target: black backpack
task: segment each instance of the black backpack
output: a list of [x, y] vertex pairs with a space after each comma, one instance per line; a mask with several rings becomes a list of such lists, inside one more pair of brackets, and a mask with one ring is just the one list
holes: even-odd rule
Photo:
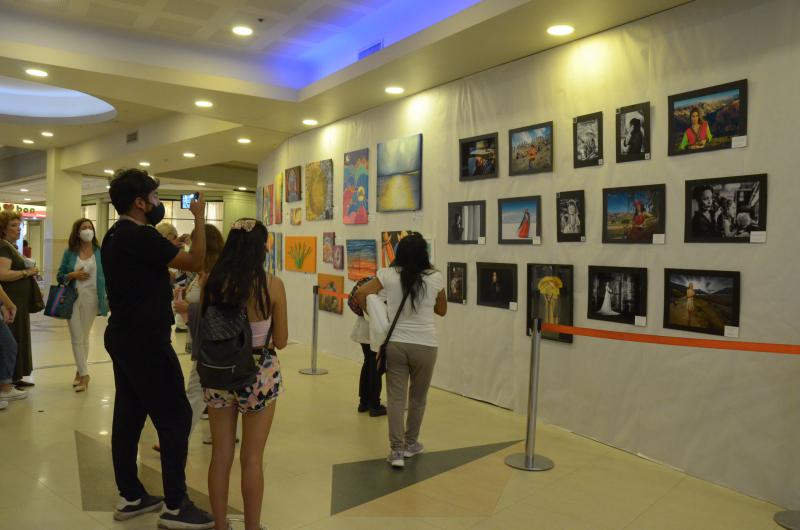
[[258, 369], [253, 356], [251, 328], [245, 308], [227, 305], [216, 305], [207, 307], [199, 322], [200, 345], [197, 360], [197, 369], [202, 387], [234, 391], [242, 389], [255, 383]]

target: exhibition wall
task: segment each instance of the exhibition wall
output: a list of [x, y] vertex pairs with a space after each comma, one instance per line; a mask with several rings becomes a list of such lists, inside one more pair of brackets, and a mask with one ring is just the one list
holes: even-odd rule
[[[576, 326], [674, 336], [707, 336], [663, 327], [664, 268], [703, 269], [740, 272], [739, 340], [797, 344], [798, 298], [796, 213], [800, 198], [795, 159], [800, 87], [800, 3], [793, 1], [706, 0], [693, 3], [417, 94], [289, 139], [259, 165], [259, 187], [268, 185], [287, 168], [304, 165], [318, 160], [333, 159], [333, 219], [289, 224], [290, 208], [305, 207], [305, 201], [282, 204], [282, 222], [269, 228], [286, 236], [316, 236], [316, 272], [348, 275], [322, 260], [323, 232], [335, 232], [337, 246], [352, 238], [380, 241], [382, 231], [415, 230], [432, 239], [436, 267], [444, 272], [448, 262], [467, 263], [467, 299], [464, 305], [450, 304], [447, 316], [438, 322], [439, 354], [433, 383], [437, 387], [524, 413], [527, 404], [530, 342], [526, 332], [526, 265], [530, 263], [571, 264], [574, 268], [573, 318]], [[650, 345], [576, 337], [572, 343], [543, 341], [539, 412], [544, 421], [782, 506], [800, 508], [800, 479], [795, 456], [800, 445], [800, 360], [788, 355]], [[758, 174], [767, 173], [769, 192], [766, 243], [684, 243], [684, 188], [686, 180]], [[668, 96], [744, 79], [748, 90], [746, 147], [668, 157]], [[603, 188], [665, 184], [665, 244], [603, 244]], [[382, 142], [422, 133], [422, 210], [398, 213], [376, 212], [377, 145]], [[647, 268], [646, 327], [587, 318], [589, 265]], [[509, 177], [509, 129], [553, 121], [553, 171]], [[540, 195], [541, 199], [541, 245], [498, 245], [497, 199]], [[615, 109], [650, 101], [651, 159], [626, 163], [615, 162]], [[342, 223], [343, 154], [369, 148], [369, 224], [348, 226]], [[479, 261], [517, 264], [518, 311], [476, 305], [476, 265]], [[287, 288], [291, 338], [310, 345], [312, 324], [312, 290], [317, 274], [278, 271]], [[459, 139], [498, 132], [498, 178], [460, 181]], [[448, 245], [448, 202], [486, 200], [486, 245]], [[573, 117], [603, 111], [604, 165], [575, 168], [573, 162]], [[585, 242], [556, 242], [556, 192], [585, 190]], [[355, 316], [346, 307], [342, 315], [320, 312], [319, 339], [320, 351], [359, 360], [361, 349], [348, 338]], [[344, 290], [348, 293], [354, 282], [346, 280]]]

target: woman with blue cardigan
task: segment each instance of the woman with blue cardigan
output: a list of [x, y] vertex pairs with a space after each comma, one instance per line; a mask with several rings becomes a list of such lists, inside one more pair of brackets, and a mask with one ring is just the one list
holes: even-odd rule
[[77, 369], [73, 385], [75, 392], [85, 391], [89, 383], [88, 363], [89, 335], [96, 316], [100, 315], [105, 316], [108, 312], [108, 306], [99, 244], [96, 238], [94, 226], [90, 219], [80, 218], [74, 224], [56, 277], [60, 284], [72, 284], [76, 287], [78, 296], [73, 307], [72, 317], [68, 321], [74, 357]]

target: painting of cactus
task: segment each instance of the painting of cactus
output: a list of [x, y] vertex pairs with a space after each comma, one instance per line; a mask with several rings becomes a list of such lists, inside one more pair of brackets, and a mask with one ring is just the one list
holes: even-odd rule
[[286, 235], [284, 243], [285, 251], [285, 261], [284, 266], [286, 271], [291, 271], [311, 273], [316, 272], [316, 237], [310, 236], [290, 236]]

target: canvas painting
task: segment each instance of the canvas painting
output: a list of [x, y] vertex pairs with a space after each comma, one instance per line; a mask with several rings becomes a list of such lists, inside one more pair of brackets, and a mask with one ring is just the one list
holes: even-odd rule
[[344, 294], [344, 277], [340, 275], [332, 275], [319, 273], [317, 276], [317, 284], [319, 288], [318, 305], [319, 310], [338, 314], [342, 314], [343, 306], [343, 299], [326, 293], [335, 293], [340, 295]]
[[666, 189], [664, 184], [618, 188], [608, 188], [603, 190], [603, 202], [604, 220], [602, 242], [607, 243], [653, 244], [654, 235], [663, 235], [665, 231], [665, 201]]
[[556, 194], [557, 232], [557, 242], [581, 242], [585, 241], [586, 225], [586, 218], [584, 190], [578, 190], [576, 191], [560, 192]]
[[256, 186], [256, 214], [257, 218], [263, 221], [264, 211], [264, 186]]
[[509, 176], [524, 175], [553, 171], [553, 121], [515, 129], [509, 131]]
[[275, 276], [277, 263], [276, 258], [276, 240], [274, 232], [269, 232], [267, 239], [267, 246], [266, 269], [268, 273]]
[[290, 271], [312, 273], [316, 272], [316, 237], [310, 236], [286, 236], [285, 241], [285, 270]]
[[359, 239], [355, 240], [346, 240], [348, 279], [355, 281], [366, 277], [375, 276], [377, 271], [377, 250], [375, 240], [369, 239]]
[[577, 117], [573, 119], [573, 160], [575, 168], [595, 166], [603, 165], [603, 135], [602, 112], [598, 112], [591, 114]]
[[685, 185], [685, 242], [703, 242], [748, 243], [757, 232], [766, 232], [767, 206], [767, 174], [752, 175], [687, 181]]
[[377, 201], [377, 211], [382, 212], [405, 211], [414, 211], [422, 209], [422, 134], [391, 140], [378, 144]]
[[532, 244], [534, 237], [541, 239], [541, 196], [529, 196], [503, 199], [498, 199], [498, 243], [503, 244]]
[[629, 324], [635, 324], [637, 316], [646, 317], [647, 311], [647, 269], [642, 268], [609, 267], [589, 266], [589, 300], [587, 314], [587, 318]]
[[262, 221], [266, 227], [272, 225], [273, 215], [273, 198], [274, 188], [273, 183], [263, 187], [263, 198], [262, 203], [263, 207], [262, 214]]
[[301, 200], [301, 174], [302, 170], [301, 166], [285, 169], [285, 192], [286, 202], [296, 202]]
[[[747, 79], [670, 96], [668, 100], [669, 132], [668, 155], [674, 156], [735, 147], [734, 138], [747, 136]], [[747, 145], [745, 140], [741, 146]]]
[[[527, 316], [526, 320], [527, 334], [531, 335], [534, 319], [538, 318], [543, 323], [567, 325], [571, 326], [573, 322], [573, 265], [538, 264], [527, 264]], [[542, 331], [542, 338], [571, 343], [574, 337], [570, 334]]]
[[306, 165], [306, 195], [305, 199], [306, 213], [306, 220], [310, 221], [327, 220], [333, 219], [333, 164], [331, 159], [319, 161], [310, 163]]
[[333, 268], [337, 270], [344, 270], [344, 247], [341, 245], [335, 245], [333, 248]]
[[739, 327], [740, 297], [740, 272], [731, 271], [693, 270], [677, 269], [665, 269], [664, 327], [702, 333], [724, 336], [726, 327]]
[[650, 102], [646, 102], [616, 109], [616, 163], [621, 163], [633, 161], [650, 159]]
[[302, 208], [290, 208], [290, 224], [294, 226], [300, 225], [302, 222]]
[[283, 173], [279, 173], [275, 176], [274, 183], [274, 197], [273, 220], [273, 224], [282, 224], [283, 218], [283, 212], [282, 207], [284, 191], [283, 177]]
[[323, 256], [322, 260], [326, 263], [333, 263], [333, 248], [335, 244], [335, 232], [323, 232]]
[[484, 263], [478, 262], [476, 266], [477, 272], [477, 304], [508, 309], [516, 309], [517, 299], [517, 265], [504, 263]]
[[467, 267], [466, 263], [456, 263], [452, 262], [447, 264], [447, 301], [454, 303], [465, 304], [467, 299]]
[[498, 159], [497, 155], [498, 147], [498, 133], [492, 133], [486, 135], [478, 136], [459, 140], [460, 164], [460, 180], [465, 181], [492, 178], [496, 178], [498, 174]]
[[485, 213], [486, 201], [469, 201], [469, 202], [448, 203], [448, 243], [453, 244], [478, 244], [482, 238], [485, 244]]
[[367, 224], [369, 211], [368, 206], [369, 178], [369, 148], [355, 151], [344, 154], [343, 187], [343, 224], [350, 225]]
[[276, 248], [275, 252], [276, 260], [276, 271], [281, 272], [283, 269], [283, 233], [276, 233], [275, 236]]
[[387, 267], [394, 261], [397, 245], [401, 239], [413, 231], [386, 231], [381, 233], [381, 267]]

